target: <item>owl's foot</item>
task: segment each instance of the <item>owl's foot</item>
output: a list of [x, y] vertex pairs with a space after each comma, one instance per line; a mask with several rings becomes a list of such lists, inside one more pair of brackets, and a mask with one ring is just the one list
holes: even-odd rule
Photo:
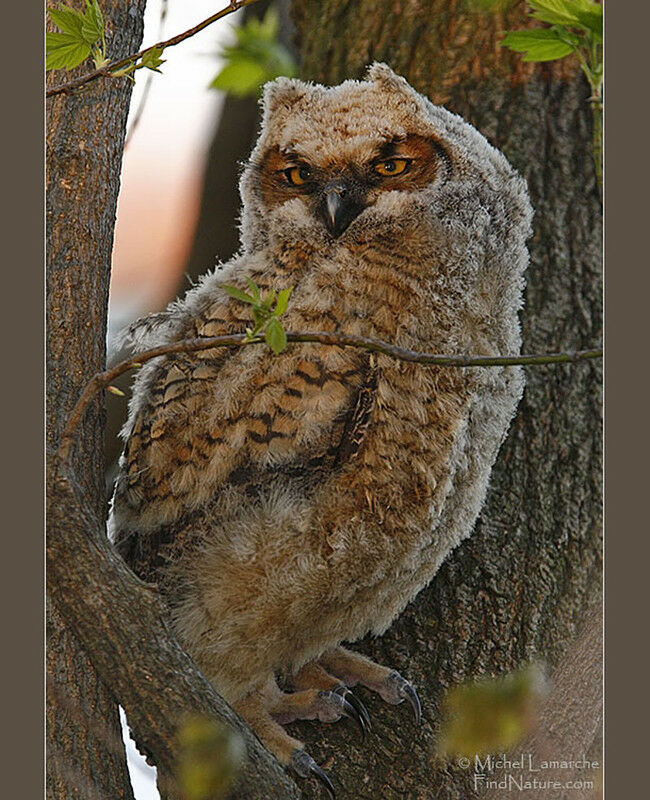
[[343, 717], [351, 718], [358, 726], [365, 739], [366, 725], [364, 718], [354, 706], [342, 693], [328, 689], [307, 689], [307, 690], [284, 694], [280, 694], [269, 708], [270, 715], [278, 722], [284, 724], [300, 719], [304, 720], [313, 719], [328, 723], [337, 721]]
[[325, 653], [319, 660], [320, 665], [339, 679], [347, 687], [359, 684], [378, 693], [388, 703], [395, 705], [407, 700], [411, 706], [417, 725], [421, 720], [421, 705], [415, 688], [397, 672], [377, 664], [364, 656], [352, 652], [342, 647], [337, 647]]
[[[283, 694], [277, 686], [274, 678], [270, 678], [266, 685], [242, 698], [232, 706], [245, 719], [264, 745], [278, 760], [282, 765], [288, 768], [296, 775], [302, 778], [315, 778], [325, 787], [331, 799], [335, 800], [335, 792], [331, 780], [304, 749], [303, 743], [290, 736], [272, 715], [271, 709], [278, 709], [282, 707], [291, 708], [294, 712], [299, 709], [300, 703], [291, 705], [287, 702], [289, 698], [296, 699], [298, 695], [306, 695], [308, 692], [298, 692], [292, 695]], [[334, 706], [342, 707], [335, 700]], [[337, 718], [343, 715], [340, 711]], [[333, 713], [329, 709], [328, 714]]]
[[370, 717], [365, 706], [350, 690], [347, 686], [338, 679], [329, 674], [315, 662], [310, 662], [291, 678], [291, 682], [294, 688], [299, 690], [318, 689], [331, 692], [342, 697], [356, 711], [355, 721], [358, 717], [358, 723], [365, 739], [365, 733], [372, 728]]

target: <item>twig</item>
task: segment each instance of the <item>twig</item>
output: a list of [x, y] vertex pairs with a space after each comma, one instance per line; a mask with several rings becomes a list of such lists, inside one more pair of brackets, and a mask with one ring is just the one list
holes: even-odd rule
[[68, 82], [53, 87], [46, 92], [46, 97], [69, 93], [99, 78], [108, 78], [121, 77], [112, 74], [117, 71], [140, 59], [147, 51], [153, 48], [165, 49], [180, 43], [193, 36], [216, 21], [244, 7], [259, 1], [257, 0], [233, 0], [226, 7], [184, 32], [164, 41], [159, 42], [140, 51], [109, 63], [105, 66], [83, 75]]
[[[322, 332], [287, 332], [287, 342], [314, 343], [343, 347], [354, 347], [384, 354], [397, 360], [413, 363], [453, 367], [484, 367], [568, 363], [602, 357], [602, 350], [592, 350], [558, 353], [506, 356], [445, 355], [413, 351], [376, 339], [360, 336]], [[244, 333], [198, 339], [182, 340], [178, 342], [149, 349], [119, 363], [110, 369], [96, 375], [88, 382], [69, 416], [60, 439], [57, 456], [63, 464], [69, 459], [77, 430], [88, 406], [96, 394], [125, 372], [157, 357], [179, 353], [193, 352], [222, 347], [244, 346], [264, 343], [261, 338], [251, 339]]]

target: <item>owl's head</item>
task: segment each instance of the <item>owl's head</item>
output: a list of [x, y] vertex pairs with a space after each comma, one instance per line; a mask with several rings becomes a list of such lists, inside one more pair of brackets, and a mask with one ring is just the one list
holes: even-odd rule
[[263, 98], [263, 119], [259, 138], [242, 178], [240, 186], [243, 200], [242, 233], [244, 248], [250, 251], [265, 245], [274, 233], [292, 231], [332, 243], [350, 241], [357, 233], [367, 233], [370, 220], [413, 218], [419, 202], [430, 207], [435, 195], [451, 180], [465, 179], [473, 172], [488, 179], [493, 171], [513, 173], [504, 158], [472, 127], [444, 109], [435, 106], [383, 63], [370, 66], [365, 81], [350, 80], [332, 88], [281, 78], [266, 85]]

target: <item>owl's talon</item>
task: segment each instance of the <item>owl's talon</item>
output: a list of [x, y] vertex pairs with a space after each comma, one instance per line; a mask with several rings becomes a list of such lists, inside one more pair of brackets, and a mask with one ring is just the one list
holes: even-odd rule
[[421, 704], [417, 693], [415, 689], [412, 685], [407, 683], [404, 689], [407, 698], [413, 710], [415, 718], [415, 724], [419, 725], [421, 721]]
[[326, 788], [331, 800], [335, 800], [336, 796], [333, 784], [327, 774], [322, 770], [305, 750], [295, 750], [291, 757], [289, 767], [300, 777], [305, 778], [314, 777]]
[[397, 672], [391, 672], [387, 680], [394, 685], [395, 690], [400, 702], [405, 699], [409, 702], [414, 713], [415, 719], [415, 724], [419, 725], [421, 721], [421, 704], [417, 693], [414, 687], [404, 678]]
[[325, 690], [318, 693], [320, 697], [327, 701], [335, 702], [339, 710], [342, 715], [353, 720], [358, 726], [364, 741], [366, 734], [366, 725], [365, 721], [359, 712], [351, 702], [338, 691]]
[[336, 694], [340, 695], [357, 711], [364, 726], [364, 737], [366, 731], [372, 729], [372, 723], [368, 712], [364, 704], [344, 685], [341, 685], [332, 691]]

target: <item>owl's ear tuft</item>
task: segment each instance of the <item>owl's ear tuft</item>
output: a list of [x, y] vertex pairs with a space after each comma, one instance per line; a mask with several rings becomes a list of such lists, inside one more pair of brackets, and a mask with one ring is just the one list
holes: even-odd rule
[[366, 80], [380, 84], [384, 89], [406, 94], [412, 97], [413, 91], [406, 79], [400, 76], [391, 69], [387, 64], [380, 62], [375, 62], [367, 68]]
[[282, 110], [288, 110], [307, 93], [308, 88], [306, 84], [298, 80], [281, 77], [265, 84], [263, 92], [262, 105], [265, 113], [268, 117]]

